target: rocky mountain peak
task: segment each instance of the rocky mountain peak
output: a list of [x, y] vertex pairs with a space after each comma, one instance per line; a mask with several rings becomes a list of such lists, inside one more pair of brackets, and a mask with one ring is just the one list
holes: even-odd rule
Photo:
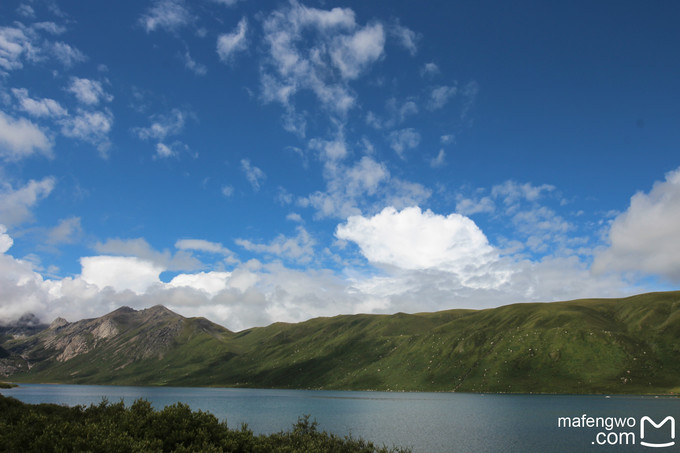
[[59, 317], [58, 317], [49, 325], [49, 329], [54, 330], [60, 328], [69, 324], [67, 320], [63, 318]]

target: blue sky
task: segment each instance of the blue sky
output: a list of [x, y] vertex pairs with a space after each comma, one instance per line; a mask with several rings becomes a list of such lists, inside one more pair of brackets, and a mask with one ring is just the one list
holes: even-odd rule
[[5, 323], [30, 310], [48, 321], [59, 315], [71, 320], [101, 315], [124, 304], [140, 309], [160, 302], [186, 316], [203, 315], [232, 329], [346, 313], [385, 313], [492, 307], [515, 302], [615, 296], [676, 288], [680, 278], [680, 107], [679, 5], [674, 2], [477, 2], [335, 1], [165, 0], [131, 2], [7, 1], [0, 5], [0, 316]]

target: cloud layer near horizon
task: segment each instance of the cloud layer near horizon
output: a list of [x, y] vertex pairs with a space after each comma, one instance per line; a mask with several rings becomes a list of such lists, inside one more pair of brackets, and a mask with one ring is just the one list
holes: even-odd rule
[[[12, 240], [4, 226], [0, 227], [0, 318], [5, 322], [15, 320], [27, 312], [33, 312], [46, 321], [58, 316], [73, 320], [85, 316], [99, 316], [122, 305], [140, 308], [161, 303], [187, 316], [205, 316], [233, 330], [268, 324], [275, 321], [297, 322], [313, 317], [347, 313], [381, 313], [434, 311], [453, 307], [484, 308], [512, 302], [558, 300], [571, 297], [616, 296], [627, 294], [632, 290], [625, 278], [626, 271], [649, 275], [661, 274], [673, 282], [679, 282], [680, 254], [673, 249], [680, 222], [679, 209], [680, 182], [679, 169], [670, 173], [648, 193], [634, 194], [628, 209], [616, 217], [608, 231], [611, 245], [597, 252], [592, 273], [589, 263], [575, 256], [549, 257], [534, 261], [520, 254], [504, 253], [490, 243], [474, 221], [460, 214], [440, 215], [414, 206], [398, 210], [389, 206], [373, 216], [353, 216], [337, 226], [336, 236], [347, 244], [355, 244], [366, 264], [346, 268], [342, 274], [326, 269], [293, 269], [276, 260], [266, 264], [256, 260], [236, 264], [231, 271], [220, 271], [179, 273], [168, 282], [161, 281], [160, 274], [178, 263], [178, 254], [198, 250], [233, 257], [233, 253], [221, 245], [200, 240], [181, 240], [176, 243], [177, 254], [155, 252], [142, 240], [124, 241], [116, 240], [97, 245], [98, 250], [128, 252], [124, 255], [100, 255], [81, 258], [81, 275], [57, 280], [47, 280], [34, 270], [32, 263], [11, 257]], [[665, 225], [649, 234], [648, 222]], [[182, 263], [192, 263], [192, 257], [184, 254]]]

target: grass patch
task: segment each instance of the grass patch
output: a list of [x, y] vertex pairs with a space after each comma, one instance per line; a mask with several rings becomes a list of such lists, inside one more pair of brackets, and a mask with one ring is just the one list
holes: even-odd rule
[[[233, 333], [202, 318], [181, 319], [181, 328], [170, 343], [151, 348], [163, 338], [158, 332], [165, 328], [174, 331], [179, 316], [164, 312], [157, 324], [135, 322], [135, 312], [121, 312], [115, 319], [121, 334], [100, 343], [91, 351], [64, 362], [36, 359], [50, 356], [36, 336], [22, 351], [36, 364], [31, 370], [11, 375], [14, 382], [48, 382], [92, 384], [200, 386], [318, 389], [550, 393], [673, 393], [680, 387], [680, 291], [639, 295], [620, 299], [595, 299], [564, 302], [515, 304], [486, 310], [452, 310], [434, 313], [382, 315], [346, 315], [314, 319], [296, 324], [280, 323]], [[1, 345], [8, 351], [20, 347], [12, 342]]]

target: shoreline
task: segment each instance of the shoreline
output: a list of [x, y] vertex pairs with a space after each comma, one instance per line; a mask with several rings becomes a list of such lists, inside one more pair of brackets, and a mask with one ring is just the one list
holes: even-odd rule
[[471, 392], [425, 390], [396, 390], [360, 389], [305, 388], [261, 387], [227, 386], [208, 385], [202, 386], [195, 386], [139, 384], [105, 384], [95, 383], [81, 384], [50, 382], [0, 382], [0, 389], [8, 389], [20, 387], [22, 384], [35, 385], [58, 385], [81, 386], [156, 388], [216, 389], [223, 389], [268, 390], [313, 391], [356, 392], [395, 393], [417, 393], [478, 395], [539, 396], [584, 396], [603, 397], [607, 398], [614, 397], [645, 397], [680, 398], [680, 394], [673, 392], [631, 393], [604, 392], [596, 393], [571, 393], [549, 392]]

